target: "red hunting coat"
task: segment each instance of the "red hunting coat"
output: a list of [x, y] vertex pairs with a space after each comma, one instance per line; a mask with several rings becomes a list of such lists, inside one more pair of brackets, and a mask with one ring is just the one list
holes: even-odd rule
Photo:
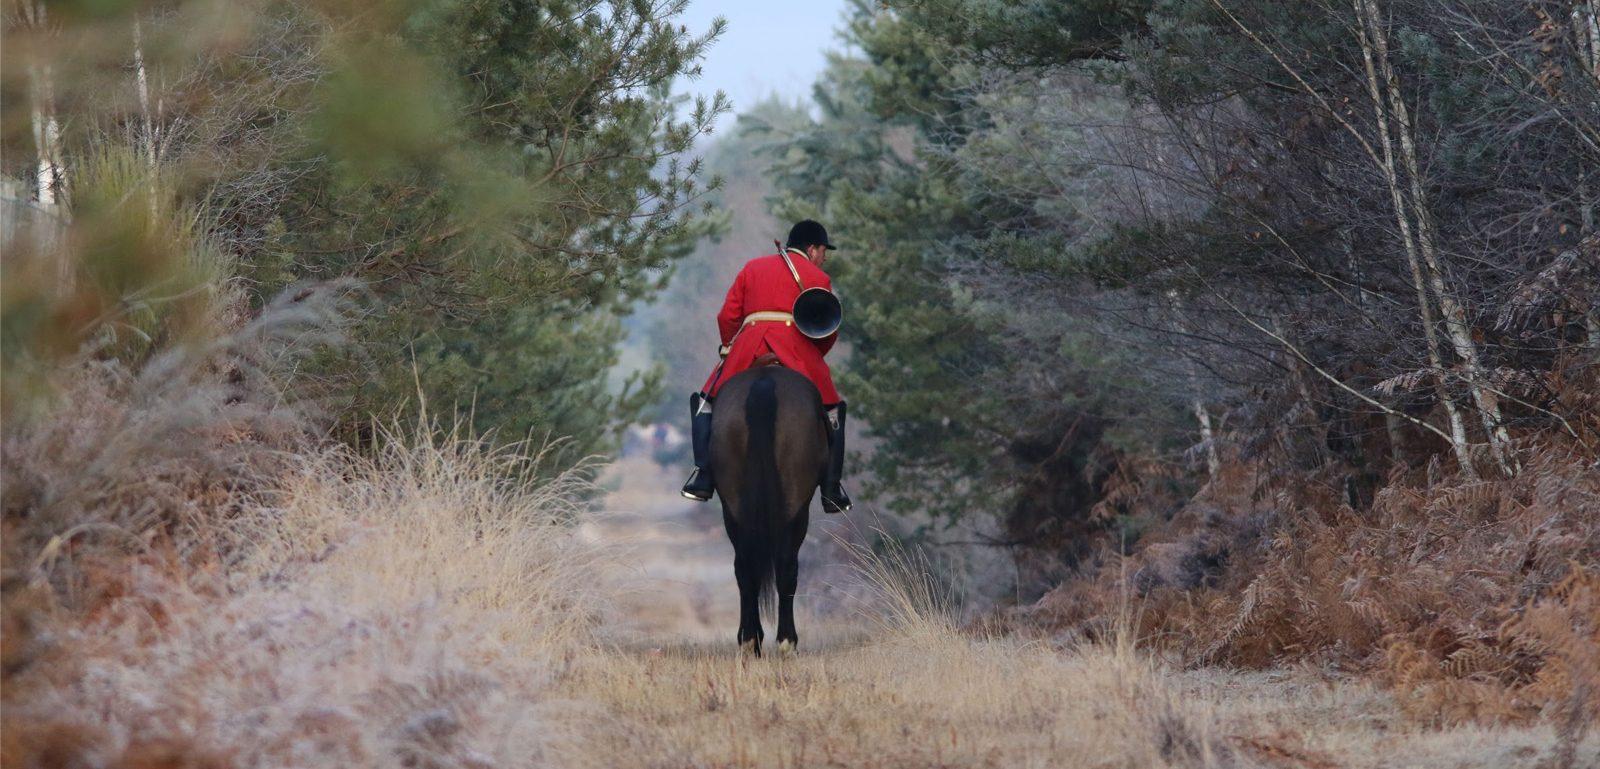
[[[790, 323], [779, 321], [760, 321], [745, 325], [743, 320], [752, 313], [763, 311], [790, 312], [801, 289], [780, 255], [774, 254], [751, 259], [740, 271], [728, 293], [717, 320], [723, 346], [730, 348], [720, 373], [713, 371], [704, 388], [706, 394], [713, 397], [722, 384], [751, 366], [756, 359], [767, 352], [775, 355], [779, 363], [808, 377], [819, 390], [823, 403], [830, 406], [841, 401], [824, 358], [836, 341], [837, 334], [817, 340], [806, 337]], [[790, 259], [805, 288], [821, 287], [831, 289], [830, 277], [805, 257], [790, 253]]]

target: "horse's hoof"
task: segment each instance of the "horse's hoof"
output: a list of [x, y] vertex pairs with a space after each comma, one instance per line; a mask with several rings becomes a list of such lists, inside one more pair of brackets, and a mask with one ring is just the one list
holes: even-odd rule
[[777, 650], [780, 657], [789, 657], [795, 655], [797, 651], [797, 646], [796, 642], [788, 640], [784, 640], [779, 642]]
[[760, 651], [756, 641], [753, 639], [740, 643], [740, 651], [745, 655], [759, 657]]

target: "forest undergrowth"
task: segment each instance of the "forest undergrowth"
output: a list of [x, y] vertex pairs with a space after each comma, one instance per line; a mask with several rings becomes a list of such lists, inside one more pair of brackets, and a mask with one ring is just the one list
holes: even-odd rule
[[1129, 606], [1140, 641], [1177, 664], [1263, 669], [1295, 664], [1328, 675], [1369, 679], [1389, 689], [1408, 718], [1431, 725], [1527, 722], [1542, 719], [1559, 726], [1562, 742], [1574, 751], [1600, 720], [1600, 524], [1600, 454], [1596, 450], [1600, 393], [1593, 365], [1564, 383], [1554, 402], [1569, 416], [1564, 428], [1517, 436], [1525, 447], [1520, 473], [1512, 478], [1460, 473], [1440, 454], [1395, 468], [1358, 510], [1345, 483], [1351, 469], [1332, 463], [1315, 472], [1286, 469], [1265, 458], [1232, 458], [1174, 517], [1146, 532], [1127, 557], [1106, 546], [1079, 578], [1069, 580], [1015, 617], [1019, 626], [1049, 633], [1102, 637], [1118, 606]]

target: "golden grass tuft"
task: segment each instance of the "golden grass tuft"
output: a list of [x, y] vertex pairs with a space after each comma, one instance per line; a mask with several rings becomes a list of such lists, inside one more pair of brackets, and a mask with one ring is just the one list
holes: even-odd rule
[[850, 592], [860, 597], [862, 603], [857, 612], [883, 633], [912, 638], [937, 638], [957, 634], [960, 626], [958, 599], [950, 586], [935, 577], [932, 563], [923, 551], [907, 546], [903, 541], [880, 529], [874, 529], [868, 542], [856, 541], [837, 534], [831, 536], [846, 561], [853, 586]]
[[462, 767], [541, 765], [548, 741], [545, 689], [586, 641], [600, 609], [588, 549], [574, 540], [566, 523], [579, 503], [575, 475], [540, 482], [532, 472], [536, 454], [424, 429], [408, 440], [389, 430], [368, 457], [335, 448], [295, 458], [272, 494], [254, 507], [235, 507], [213, 525], [230, 527], [239, 546], [225, 558], [199, 563], [170, 545], [131, 556], [76, 564], [105, 587], [92, 608], [23, 611], [20, 591], [7, 596], [8, 615], [34, 623], [33, 635], [57, 639], [6, 673], [3, 763], [7, 766], [371, 766]]

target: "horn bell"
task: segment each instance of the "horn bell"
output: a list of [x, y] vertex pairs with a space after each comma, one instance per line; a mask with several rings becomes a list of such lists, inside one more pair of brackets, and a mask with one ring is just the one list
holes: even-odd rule
[[830, 290], [818, 286], [804, 290], [795, 301], [792, 312], [796, 328], [807, 337], [814, 339], [822, 339], [834, 334], [842, 324], [842, 305], [837, 296]]

